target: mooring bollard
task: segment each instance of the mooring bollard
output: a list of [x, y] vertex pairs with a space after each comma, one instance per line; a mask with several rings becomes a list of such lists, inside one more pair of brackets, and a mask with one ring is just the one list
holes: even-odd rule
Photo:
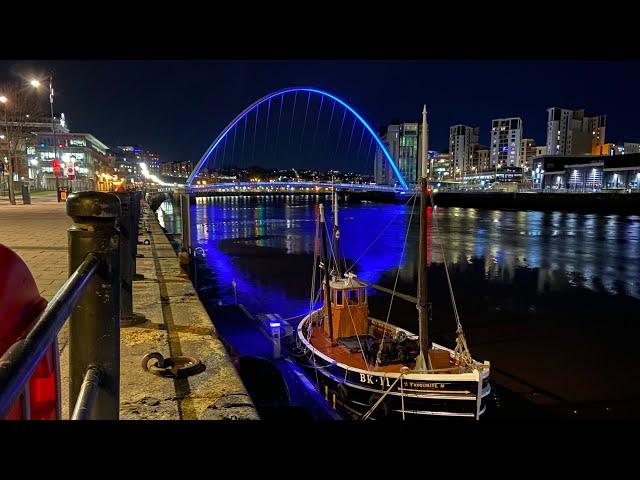
[[121, 210], [119, 220], [120, 234], [121, 238], [120, 259], [121, 289], [120, 303], [121, 307], [120, 325], [127, 326], [142, 323], [146, 320], [144, 316], [133, 312], [133, 278], [136, 260], [133, 244], [137, 242], [137, 235], [135, 238], [133, 205], [134, 195], [128, 192], [118, 192], [117, 195], [121, 204]]
[[[142, 195], [142, 191], [134, 191], [134, 207], [133, 211], [135, 215], [135, 218], [133, 222], [135, 231], [134, 235], [132, 236], [132, 240], [134, 260], [139, 257], [141, 258], [145, 256], [138, 253], [138, 245], [143, 243], [139, 241], [140, 231], [142, 227], [141, 222], [142, 207], [141, 205]], [[144, 275], [137, 273], [137, 262], [135, 262], [133, 272], [133, 281], [145, 280]]]
[[111, 193], [86, 191], [70, 195], [66, 205], [67, 213], [75, 223], [68, 229], [69, 273], [74, 272], [89, 253], [94, 253], [101, 259], [100, 265], [70, 317], [69, 332], [69, 415], [75, 405], [88, 369], [95, 366], [101, 371], [101, 381], [89, 419], [119, 419], [120, 357], [120, 234], [116, 225], [120, 212], [120, 200]]
[[[132, 236], [133, 254], [135, 259], [137, 255], [137, 249], [140, 226], [141, 191], [136, 191], [132, 193], [132, 204], [133, 206], [132, 211], [134, 217], [132, 223], [134, 232]], [[134, 262], [134, 280], [136, 276], [136, 266]]]

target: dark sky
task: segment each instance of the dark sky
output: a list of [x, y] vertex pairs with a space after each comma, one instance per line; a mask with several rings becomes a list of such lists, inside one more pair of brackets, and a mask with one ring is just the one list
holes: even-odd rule
[[546, 141], [546, 107], [586, 108], [586, 115], [607, 114], [607, 141], [640, 141], [640, 97], [636, 93], [640, 70], [639, 61], [600, 62], [570, 61], [462, 61], [106, 61], [74, 61], [0, 61], [0, 82], [18, 79], [22, 76], [54, 70], [57, 112], [64, 112], [72, 131], [91, 133], [108, 145], [139, 144], [159, 152], [163, 160], [197, 160], [219, 132], [234, 116], [252, 101], [272, 91], [289, 86], [314, 86], [331, 92], [348, 102], [368, 120], [375, 129], [395, 118], [408, 121], [419, 120], [423, 102], [428, 106], [432, 148], [446, 150], [449, 126], [458, 123], [480, 126], [480, 142], [488, 145], [490, 122], [493, 118], [520, 116], [523, 120], [525, 137], [534, 138], [539, 145]]

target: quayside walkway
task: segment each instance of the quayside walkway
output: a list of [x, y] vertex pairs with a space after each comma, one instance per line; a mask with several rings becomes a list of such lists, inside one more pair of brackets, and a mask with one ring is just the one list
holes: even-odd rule
[[[226, 419], [251, 420], [259, 418], [245, 389], [188, 277], [180, 269], [177, 257], [154, 215], [150, 213], [145, 219], [148, 229], [141, 229], [138, 248], [137, 271], [141, 280], [133, 282], [133, 311], [145, 316], [145, 322], [120, 328], [120, 419], [158, 419], [171, 420]], [[64, 203], [58, 203], [54, 195], [33, 196], [31, 205], [11, 205], [0, 202], [0, 242], [15, 251], [26, 263], [33, 275], [40, 294], [50, 301], [68, 277], [67, 229], [73, 224], [71, 218], [67, 216]], [[207, 367], [203, 372], [184, 378], [171, 378], [156, 376], [144, 371], [141, 365], [142, 357], [151, 352], [159, 352], [164, 356], [189, 356], [199, 360]], [[68, 321], [58, 335], [58, 342], [61, 355], [61, 377], [62, 419], [69, 419], [69, 381]]]

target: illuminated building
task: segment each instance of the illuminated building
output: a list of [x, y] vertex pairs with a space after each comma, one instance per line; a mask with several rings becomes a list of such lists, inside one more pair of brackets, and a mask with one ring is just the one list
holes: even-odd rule
[[[193, 163], [190, 161], [175, 161], [173, 162], [165, 162], [160, 164], [160, 174], [166, 176], [182, 178], [188, 178], [191, 173], [193, 169]], [[207, 172], [206, 169], [201, 169], [200, 173], [199, 171], [200, 176], [207, 176]]]
[[584, 117], [584, 109], [572, 110], [552, 107], [547, 109], [548, 114], [547, 131], [547, 155], [583, 155], [592, 154], [597, 147], [605, 144], [606, 122], [606, 115]]
[[116, 157], [116, 172], [120, 177], [130, 181], [141, 181], [141, 176], [140, 163], [145, 163], [150, 173], [156, 175], [160, 173], [160, 160], [158, 154], [154, 152], [137, 145], [128, 145], [126, 146], [118, 146], [113, 149], [113, 152]]
[[[87, 133], [63, 133], [57, 132], [55, 152], [60, 160], [60, 165], [62, 172], [60, 178], [62, 186], [72, 186], [74, 191], [96, 189], [96, 177], [102, 172], [107, 172], [113, 168], [113, 158], [107, 154], [108, 147], [92, 135]], [[27, 147], [27, 162], [29, 166], [29, 178], [34, 180], [37, 188], [54, 189], [56, 184], [52, 163], [54, 152], [53, 136], [50, 130], [49, 132], [34, 132], [33, 146]], [[74, 175], [73, 183], [69, 184], [68, 176], [70, 166]]]
[[452, 177], [452, 166], [451, 157], [449, 153], [437, 153], [433, 158], [433, 180], [443, 180]]
[[479, 128], [463, 125], [455, 125], [450, 127], [449, 146], [451, 165], [454, 177], [460, 176], [471, 167], [473, 160], [473, 150], [478, 143], [479, 135]]
[[[25, 146], [20, 146], [19, 151], [23, 152], [28, 151], [26, 156], [19, 153], [14, 160], [15, 164], [14, 181], [22, 181], [30, 183], [32, 187], [41, 188], [41, 181], [42, 174], [37, 163], [37, 158], [33, 157], [34, 150], [31, 146], [38, 141], [31, 137], [26, 140]], [[52, 128], [50, 119], [20, 122], [21, 128], [25, 131], [35, 134], [40, 133], [51, 133]], [[60, 117], [54, 117], [54, 128], [56, 135], [61, 134], [68, 134], [69, 132], [64, 113], [60, 113]], [[10, 120], [7, 123], [9, 127], [17, 125]], [[4, 133], [4, 128], [1, 132]]]
[[474, 146], [472, 153], [472, 160], [470, 166], [467, 170], [467, 172], [478, 172], [488, 170], [490, 167], [490, 149], [483, 145], [478, 144]]
[[[420, 154], [422, 126], [417, 122], [406, 123], [394, 122], [387, 127], [386, 132], [379, 138], [388, 151], [405, 181], [409, 185], [416, 185], [420, 163]], [[376, 184], [383, 185], [393, 185], [398, 182], [397, 178], [385, 155], [378, 149], [376, 153], [374, 167], [374, 177]]]
[[491, 143], [490, 168], [493, 168], [506, 166], [517, 167], [521, 166], [521, 154], [523, 130], [522, 119], [515, 117], [495, 119], [492, 121], [491, 138]]
[[533, 139], [521, 139], [521, 151], [519, 164], [518, 166], [523, 168], [525, 172], [530, 171], [533, 166], [533, 160], [537, 155], [538, 150]]
[[640, 190], [640, 153], [620, 155], [605, 155], [595, 156], [591, 155], [571, 156], [548, 156], [539, 157], [534, 160], [533, 183], [534, 188], [545, 190], [562, 190], [587, 192], [592, 191], [599, 191], [603, 189], [628, 190], [636, 191]]

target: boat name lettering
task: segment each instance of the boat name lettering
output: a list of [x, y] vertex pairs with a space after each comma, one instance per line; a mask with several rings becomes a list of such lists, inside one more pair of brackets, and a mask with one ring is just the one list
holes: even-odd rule
[[363, 383], [375, 385], [380, 385], [390, 387], [391, 385], [389, 378], [385, 377], [375, 377], [371, 375], [360, 373], [360, 382]]
[[424, 388], [429, 388], [442, 389], [446, 386], [445, 385], [444, 383], [431, 383], [413, 382], [411, 381], [407, 383], [409, 387]]

